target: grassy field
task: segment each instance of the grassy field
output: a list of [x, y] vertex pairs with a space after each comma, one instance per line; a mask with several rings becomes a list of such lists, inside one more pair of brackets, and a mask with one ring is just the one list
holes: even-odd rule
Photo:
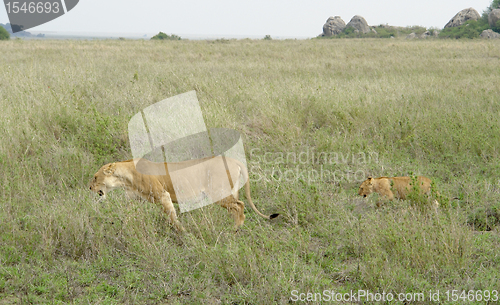
[[[454, 40], [409, 41], [396, 39], [337, 40], [237, 41], [39, 41], [15, 40], [0, 42], [0, 261], [0, 304], [262, 304], [285, 303], [326, 291], [324, 302], [330, 294], [361, 290], [395, 295], [391, 304], [404, 304], [396, 300], [399, 293], [414, 297], [412, 304], [430, 304], [429, 292], [440, 292], [440, 304], [486, 302], [452, 301], [451, 291], [487, 291], [500, 290], [500, 41]], [[253, 201], [264, 214], [278, 213], [282, 216], [268, 222], [247, 208], [245, 225], [236, 234], [227, 211], [215, 205], [179, 215], [187, 234], [177, 236], [159, 207], [147, 202], [127, 201], [122, 190], [113, 192], [102, 203], [87, 189], [91, 176], [105, 163], [131, 158], [127, 129], [128, 120], [142, 109], [158, 101], [195, 89], [208, 127], [236, 128], [242, 135], [249, 165]], [[418, 201], [394, 201], [376, 209], [377, 195], [365, 199], [357, 196], [358, 184], [368, 176], [394, 176], [414, 174], [429, 176], [443, 197], [438, 212], [419, 207]]]

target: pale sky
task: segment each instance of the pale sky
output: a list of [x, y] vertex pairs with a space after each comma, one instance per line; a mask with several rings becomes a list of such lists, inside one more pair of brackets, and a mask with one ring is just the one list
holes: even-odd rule
[[[370, 25], [386, 24], [401, 26], [421, 25], [419, 26], [442, 28], [460, 10], [472, 7], [480, 14], [490, 5], [491, 0], [401, 0], [397, 1], [381, 0], [265, 0], [242, 1], [236, 0], [179, 0], [175, 1], [145, 0], [140, 1], [122, 0], [81, 0], [76, 7], [62, 16], [47, 23], [27, 30], [33, 32], [55, 31], [60, 32], [126, 33], [155, 34], [160, 31], [170, 34], [204, 37], [263, 37], [268, 34], [274, 37], [294, 37], [298, 38], [315, 37], [322, 32], [322, 27], [328, 17], [339, 15], [347, 24], [354, 15], [362, 15]], [[5, 6], [0, 7], [0, 23], [8, 23]]]

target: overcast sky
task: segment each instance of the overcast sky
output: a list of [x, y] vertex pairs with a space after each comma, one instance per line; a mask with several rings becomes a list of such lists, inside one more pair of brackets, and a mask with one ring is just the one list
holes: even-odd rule
[[[381, 0], [254, 0], [250, 1], [236, 0], [179, 0], [175, 1], [163, 0], [80, 0], [77, 6], [66, 14], [54, 20], [29, 30], [33, 32], [44, 31], [75, 32], [136, 33], [140, 34], [164, 32], [170, 34], [189, 36], [260, 37], [267, 35], [274, 37], [314, 37], [322, 32], [322, 27], [329, 16], [341, 16], [346, 23], [355, 15], [362, 15], [370, 25], [387, 24], [401, 26], [421, 25], [419, 26], [442, 28], [459, 11], [465, 8], [474, 7], [481, 15], [492, 0], [401, 0], [397, 1]], [[0, 23], [8, 23], [5, 6], [0, 9]]]

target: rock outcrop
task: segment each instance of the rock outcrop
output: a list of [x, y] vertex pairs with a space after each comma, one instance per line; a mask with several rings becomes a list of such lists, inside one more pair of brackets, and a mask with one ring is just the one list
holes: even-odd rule
[[417, 38], [417, 35], [415, 33], [411, 33], [407, 35], [406, 38], [407, 39], [413, 39]]
[[420, 39], [424, 39], [432, 37], [438, 37], [439, 33], [439, 31], [435, 30], [431, 31], [426, 31], [419, 35], [414, 32], [411, 33], [406, 36], [406, 39], [415, 39], [419, 38]]
[[496, 39], [500, 38], [500, 34], [493, 31], [490, 29], [486, 29], [488, 30], [484, 30], [480, 35], [481, 38], [486, 39]]
[[352, 17], [352, 18], [346, 26], [347, 27], [353, 27], [353, 28], [361, 33], [365, 34], [370, 32], [371, 30], [366, 21], [362, 16], [356, 15]]
[[430, 31], [426, 31], [420, 35], [420, 38], [424, 39], [430, 37], [431, 35]]
[[491, 28], [492, 27], [496, 27], [497, 23], [500, 19], [500, 9], [493, 9], [488, 15], [488, 22]]
[[466, 21], [473, 20], [478, 20], [480, 17], [479, 13], [473, 8], [472, 7], [463, 10], [459, 12], [444, 26], [445, 28], [452, 27], [457, 27], [463, 25]]
[[342, 20], [340, 16], [337, 16], [333, 17], [329, 17], [323, 27], [323, 35], [326, 36], [331, 36], [336, 35], [342, 32], [346, 26], [345, 22]]

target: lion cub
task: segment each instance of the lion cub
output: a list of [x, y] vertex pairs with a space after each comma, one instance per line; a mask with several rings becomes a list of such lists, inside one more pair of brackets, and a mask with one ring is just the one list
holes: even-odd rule
[[[378, 193], [383, 199], [392, 201], [395, 197], [404, 200], [412, 188], [412, 177], [404, 176], [406, 177], [383, 177], [375, 178], [369, 177], [360, 186], [358, 194], [364, 197], [374, 192]], [[421, 193], [423, 194], [430, 195], [431, 191], [431, 181], [429, 178], [422, 176], [418, 176], [416, 179]], [[438, 206], [439, 204], [435, 199], [432, 205]], [[381, 204], [380, 200], [377, 204], [378, 208]]]

